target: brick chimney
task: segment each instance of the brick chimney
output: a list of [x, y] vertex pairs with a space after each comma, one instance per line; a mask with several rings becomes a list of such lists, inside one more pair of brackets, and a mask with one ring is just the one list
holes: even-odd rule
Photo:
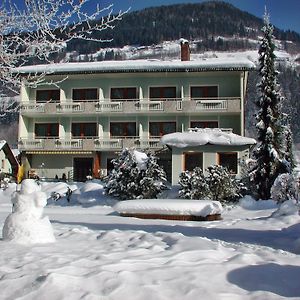
[[181, 50], [181, 61], [190, 61], [190, 52], [189, 41], [185, 39], [181, 38], [180, 40]]

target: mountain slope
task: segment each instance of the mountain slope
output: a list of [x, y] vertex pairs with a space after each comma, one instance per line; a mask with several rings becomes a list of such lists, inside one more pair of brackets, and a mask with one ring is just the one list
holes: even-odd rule
[[[161, 43], [162, 41], [175, 40], [182, 37], [193, 40], [198, 39], [203, 42], [210, 41], [212, 36], [226, 36], [230, 37], [235, 36], [251, 38], [257, 38], [263, 25], [262, 19], [258, 18], [251, 14], [240, 10], [232, 5], [224, 2], [216, 1], [212, 1], [198, 4], [182, 4], [149, 8], [139, 11], [128, 13], [116, 26], [113, 30], [109, 30], [102, 32], [101, 37], [107, 39], [113, 38], [113, 41], [108, 44], [100, 45], [97, 43], [81, 43], [74, 41], [68, 45], [67, 51], [77, 51], [81, 54], [92, 53], [96, 52], [100, 47], [121, 47], [125, 45], [149, 45]], [[300, 35], [292, 31], [285, 31], [275, 28], [274, 33], [277, 39], [284, 40], [288, 40], [300, 43]]]

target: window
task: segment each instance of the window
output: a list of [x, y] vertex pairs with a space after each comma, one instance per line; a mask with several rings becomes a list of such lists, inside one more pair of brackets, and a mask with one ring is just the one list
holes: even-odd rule
[[150, 87], [150, 99], [153, 99], [176, 98], [176, 87]]
[[72, 123], [72, 136], [75, 137], [93, 137], [97, 136], [97, 124], [95, 123]]
[[1, 162], [1, 168], [4, 169], [5, 169], [5, 159], [2, 159]]
[[98, 98], [98, 89], [96, 88], [91, 88], [89, 89], [73, 89], [72, 95], [72, 99], [75, 101], [95, 100], [99, 99]]
[[176, 122], [149, 122], [149, 130], [150, 136], [162, 136], [166, 134], [176, 132]]
[[130, 137], [134, 137], [137, 135], [136, 132], [136, 123], [134, 122], [112, 122], [114, 123], [110, 123], [110, 132], [111, 136], [119, 136]]
[[184, 153], [184, 158], [185, 168], [183, 169], [190, 171], [191, 171], [196, 167], [200, 167], [202, 170], [203, 166], [203, 153], [195, 152], [191, 153]]
[[218, 153], [218, 155], [219, 165], [220, 165], [227, 168], [231, 174], [237, 174], [238, 162], [238, 158], [237, 153]]
[[59, 135], [59, 124], [57, 123], [38, 123], [40, 124], [35, 124], [35, 136], [38, 137], [58, 137]]
[[122, 88], [111, 88], [111, 99], [114, 100], [124, 100], [122, 99], [131, 100], [136, 100], [137, 98], [137, 89], [135, 88], [124, 88], [120, 87]]
[[191, 128], [218, 128], [218, 121], [191, 121]]
[[36, 102], [46, 102], [51, 100], [53, 102], [59, 102], [60, 100], [60, 90], [58, 89], [54, 89], [56, 90], [37, 90], [36, 93]]
[[192, 99], [199, 98], [214, 98], [218, 97], [218, 87], [216, 86], [193, 86], [195, 87], [191, 87], [191, 92], [190, 90], [191, 97]]

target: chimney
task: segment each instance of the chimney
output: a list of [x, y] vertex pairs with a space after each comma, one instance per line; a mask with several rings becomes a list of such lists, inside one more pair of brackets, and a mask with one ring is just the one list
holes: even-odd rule
[[190, 52], [189, 41], [185, 39], [181, 38], [180, 40], [181, 50], [181, 61], [190, 61]]

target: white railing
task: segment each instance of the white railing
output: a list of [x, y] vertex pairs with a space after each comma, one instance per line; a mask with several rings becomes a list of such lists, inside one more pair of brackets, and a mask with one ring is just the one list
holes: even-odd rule
[[121, 149], [123, 146], [122, 139], [98, 139], [94, 141], [95, 147], [96, 150], [107, 149]]
[[160, 142], [160, 138], [153, 138], [143, 139], [143, 138], [138, 140], [138, 146], [141, 148], [145, 148], [154, 149], [161, 148], [163, 147], [161, 143]]
[[228, 106], [228, 104], [227, 100], [197, 100], [196, 103], [196, 109], [199, 110], [226, 110]]
[[83, 140], [81, 139], [72, 139], [68, 140], [58, 139], [55, 142], [56, 148], [59, 149], [82, 149], [83, 147]]
[[123, 110], [123, 103], [121, 102], [98, 102], [100, 103], [96, 103], [95, 106], [96, 112], [122, 112]]
[[43, 149], [44, 147], [44, 140], [42, 139], [20, 139], [19, 142], [19, 148], [24, 149]]
[[138, 101], [140, 102], [136, 102], [136, 109], [142, 111], [163, 111], [164, 109], [164, 101]]
[[43, 104], [22, 104], [20, 108], [21, 108], [21, 112], [45, 112], [45, 105]]
[[61, 103], [56, 105], [56, 110], [58, 113], [69, 112], [83, 112], [84, 110], [84, 104], [82, 103]]

